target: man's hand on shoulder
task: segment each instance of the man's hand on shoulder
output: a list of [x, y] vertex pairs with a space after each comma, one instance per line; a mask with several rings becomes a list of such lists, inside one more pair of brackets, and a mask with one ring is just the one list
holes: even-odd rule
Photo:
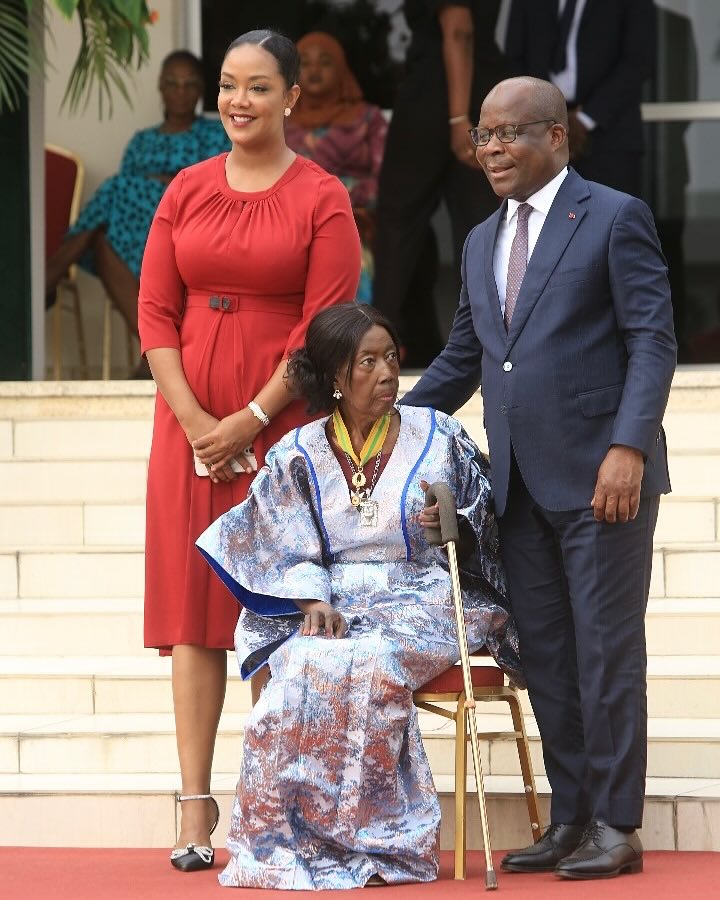
[[638, 449], [621, 445], [612, 445], [609, 450], [599, 469], [594, 493], [590, 504], [594, 511], [594, 518], [600, 522], [604, 521], [609, 523], [626, 522], [635, 518], [639, 507], [641, 486], [644, 469], [644, 456]]

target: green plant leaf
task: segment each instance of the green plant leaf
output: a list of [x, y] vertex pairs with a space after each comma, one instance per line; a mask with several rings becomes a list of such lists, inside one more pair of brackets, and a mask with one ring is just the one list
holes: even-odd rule
[[0, 113], [4, 109], [15, 110], [19, 104], [21, 96], [27, 92], [27, 81], [31, 66], [30, 47], [30, 32], [27, 22], [27, 12], [24, 4], [13, 0], [0, 0]]
[[79, 5], [79, 0], [52, 0], [54, 6], [68, 19], [72, 19]]
[[[51, 3], [68, 19], [76, 18], [80, 26], [81, 44], [68, 81], [61, 105], [73, 113], [86, 108], [94, 93], [97, 97], [99, 115], [102, 120], [106, 110], [112, 115], [114, 97], [119, 95], [131, 106], [127, 83], [132, 80], [131, 69], [140, 67], [147, 62], [149, 54], [149, 37], [147, 31], [150, 16], [145, 0], [45, 0]], [[5, 109], [15, 109], [23, 93], [27, 92], [28, 76], [31, 71], [42, 71], [47, 63], [42, 42], [36, 37], [43, 32], [39, 23], [44, 0], [0, 0], [0, 114]]]
[[143, 8], [145, 4], [140, 0], [109, 0], [112, 7], [123, 17], [129, 21], [134, 25], [138, 25], [142, 23]]

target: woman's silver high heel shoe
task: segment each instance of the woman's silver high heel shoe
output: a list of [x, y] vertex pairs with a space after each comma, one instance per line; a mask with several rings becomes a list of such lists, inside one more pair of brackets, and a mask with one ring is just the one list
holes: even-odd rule
[[[198, 871], [211, 868], [214, 863], [214, 851], [213, 847], [198, 846], [190, 842], [185, 848], [176, 848], [171, 851], [170, 859], [171, 863], [175, 868], [184, 872]], [[176, 795], [177, 802], [192, 800], [211, 800], [215, 807], [215, 820], [210, 830], [210, 836], [216, 830], [220, 815], [218, 804], [210, 794], [202, 795]]]

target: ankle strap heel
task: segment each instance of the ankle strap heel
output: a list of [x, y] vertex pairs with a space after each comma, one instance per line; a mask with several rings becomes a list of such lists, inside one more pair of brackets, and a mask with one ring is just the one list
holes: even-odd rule
[[[176, 848], [171, 851], [170, 861], [175, 868], [185, 872], [197, 871], [211, 868], [214, 863], [214, 848], [201, 846], [190, 843], [184, 848]], [[211, 794], [187, 795], [176, 794], [176, 802], [195, 800], [211, 800], [215, 808], [215, 820], [210, 830], [211, 836], [218, 825], [220, 814], [217, 802]]]
[[220, 814], [219, 807], [214, 797], [210, 793], [206, 794], [186, 795], [176, 794], [176, 802], [180, 802], [192, 800], [210, 800], [213, 804], [215, 808], [215, 820], [210, 830], [210, 835], [213, 834], [219, 822]]

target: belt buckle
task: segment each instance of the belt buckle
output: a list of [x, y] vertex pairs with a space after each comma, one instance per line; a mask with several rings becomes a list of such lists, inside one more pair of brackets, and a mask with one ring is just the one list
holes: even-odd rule
[[213, 309], [220, 309], [221, 305], [221, 301], [219, 297], [215, 296], [210, 296], [208, 303], [209, 307]]

